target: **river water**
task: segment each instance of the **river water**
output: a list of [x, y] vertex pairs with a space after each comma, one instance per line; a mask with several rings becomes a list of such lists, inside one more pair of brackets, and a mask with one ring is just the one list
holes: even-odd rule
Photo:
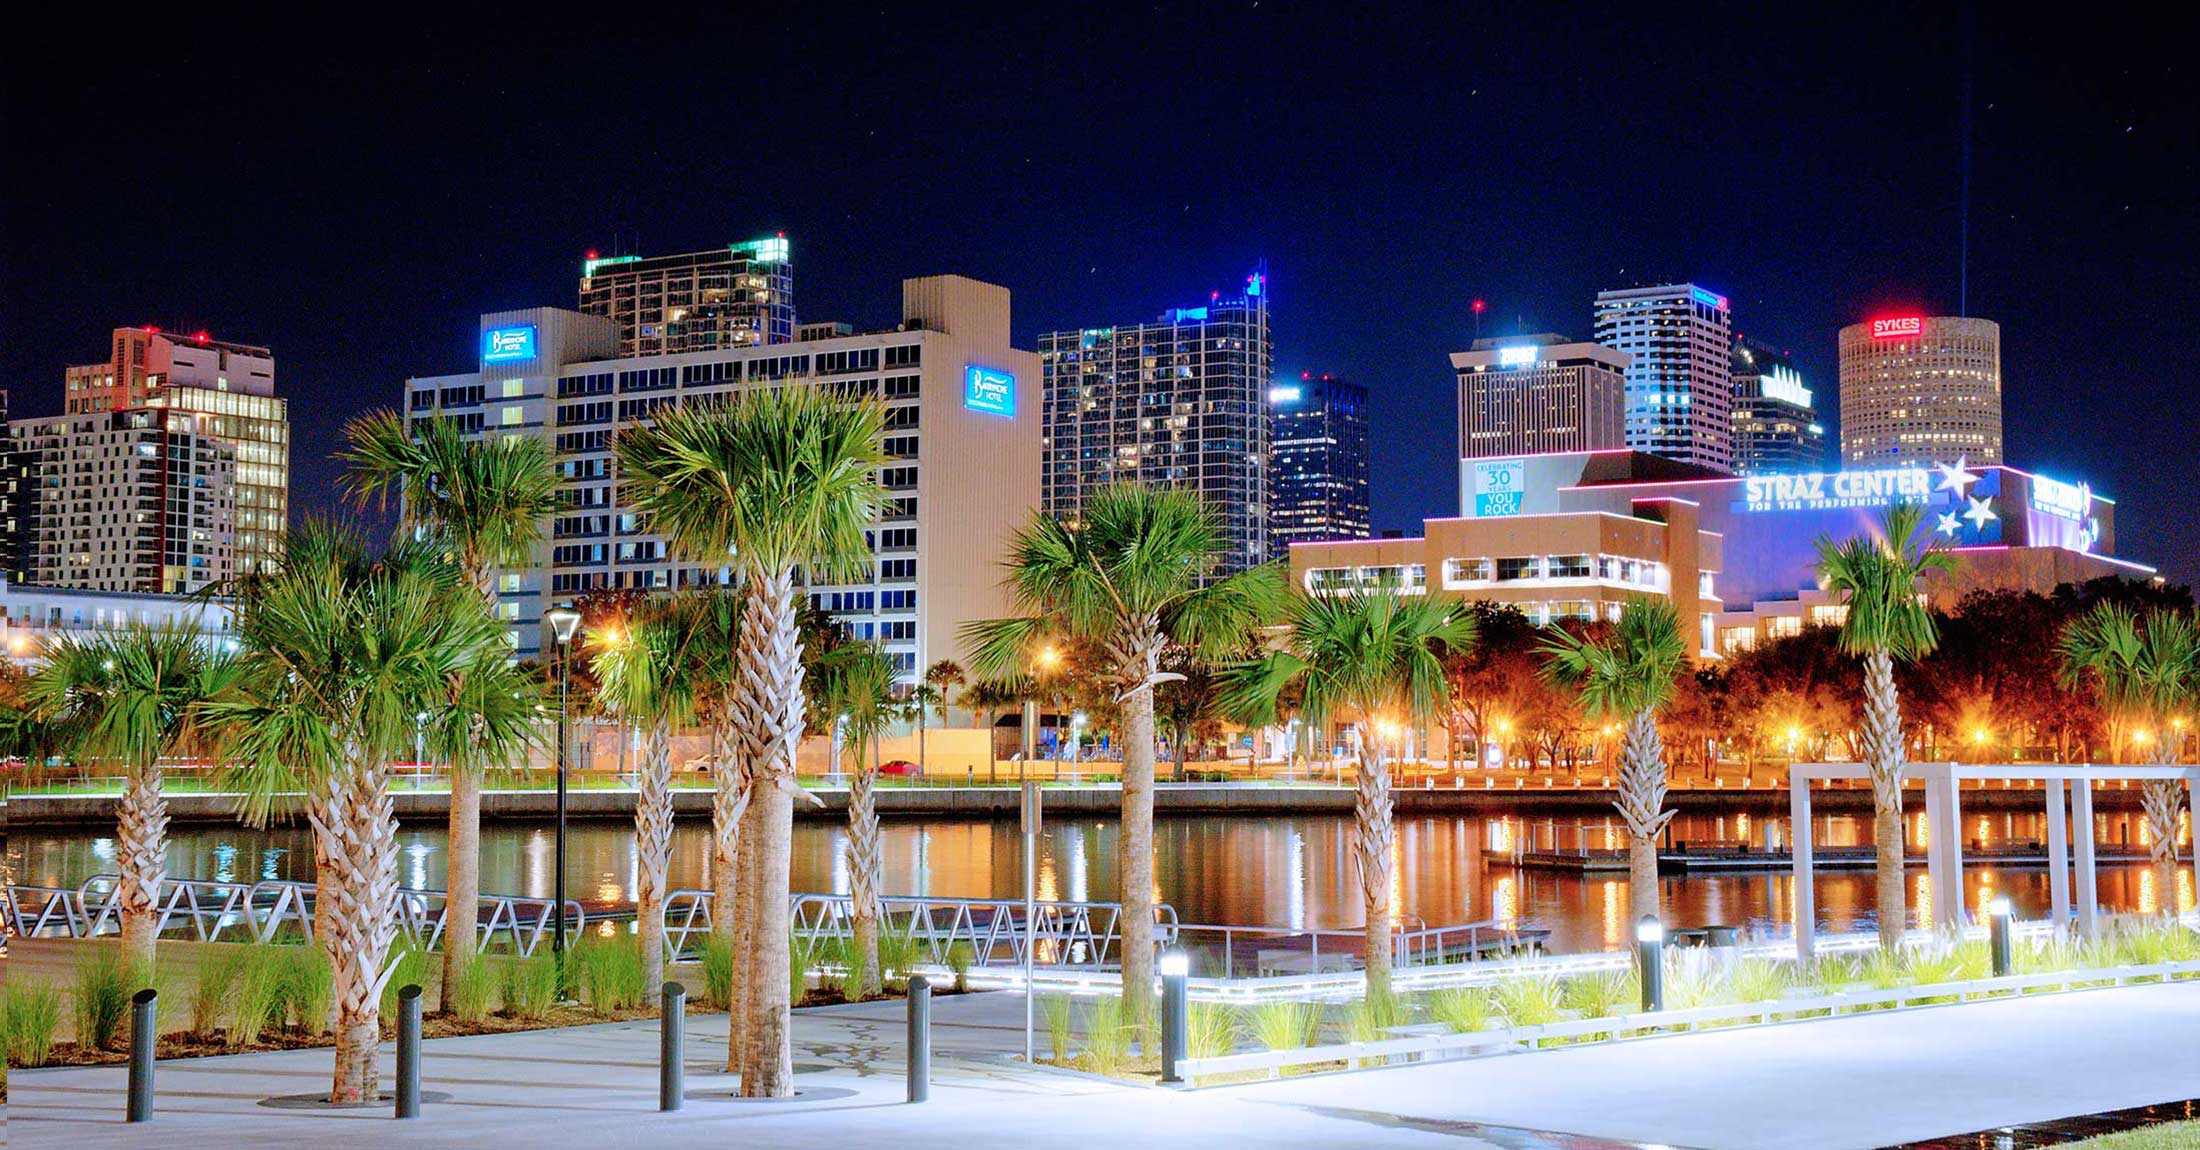
[[[1515, 847], [1623, 846], [1616, 826], [1572, 815], [1493, 817], [1447, 815], [1398, 818], [1392, 907], [1433, 925], [1493, 920], [1547, 926], [1552, 949], [1568, 952], [1617, 948], [1624, 941], [1625, 875], [1521, 869], [1506, 864]], [[1158, 892], [1184, 922], [1346, 929], [1362, 922], [1349, 817], [1164, 816], [1156, 820]], [[886, 893], [946, 897], [1018, 897], [1021, 838], [1014, 822], [888, 820], [883, 828]], [[178, 825], [168, 861], [172, 877], [223, 880], [312, 878], [309, 834], [302, 825], [258, 830], [230, 826]], [[1668, 921], [1677, 926], [1729, 923], [1776, 929], [1791, 924], [1791, 878], [1779, 867], [1769, 872], [1674, 875], [1662, 879]], [[1039, 894], [1042, 899], [1109, 901], [1117, 897], [1114, 821], [1061, 819], [1050, 822], [1040, 848]], [[0, 874], [9, 883], [69, 887], [113, 868], [113, 838], [80, 829], [20, 828], [8, 836]], [[554, 833], [547, 822], [490, 822], [482, 830], [482, 890], [545, 897], [553, 888]], [[601, 820], [570, 824], [567, 881], [571, 897], [630, 900], [635, 876], [631, 822]], [[795, 826], [794, 890], [846, 892], [844, 825], [805, 820]], [[1824, 930], [1866, 929], [1874, 923], [1872, 873], [1861, 869], [1819, 871], [1816, 901]], [[1966, 905], [1975, 908], [1995, 894], [2011, 896], [2021, 916], [2045, 914], [2049, 883], [2044, 867], [1973, 865], [1966, 872]], [[1695, 843], [1762, 843], [1767, 824], [1786, 842], [1785, 818], [1738, 809], [1724, 814], [1683, 813], [1673, 822], [1674, 839]], [[407, 887], [442, 888], [445, 836], [439, 824], [414, 823], [400, 829], [400, 882]], [[2144, 864], [2102, 864], [2100, 898], [2109, 910], [2153, 912], [2165, 896]], [[2041, 840], [2043, 819], [2034, 812], [1967, 813], [1965, 838], [1990, 845]], [[702, 886], [706, 845], [705, 824], [683, 819], [675, 834], [670, 880], [675, 888]], [[1870, 843], [1869, 815], [1832, 814], [1815, 820], [1815, 842], [1830, 847]], [[2101, 843], [2144, 842], [2143, 822], [2135, 812], [2107, 811], [2098, 815]], [[1910, 871], [1912, 920], [1930, 911], [1922, 866]], [[2181, 910], [2194, 906], [2191, 868], [2181, 867], [2176, 901]], [[1924, 842], [1923, 815], [1912, 814], [1907, 830], [1915, 846]]]

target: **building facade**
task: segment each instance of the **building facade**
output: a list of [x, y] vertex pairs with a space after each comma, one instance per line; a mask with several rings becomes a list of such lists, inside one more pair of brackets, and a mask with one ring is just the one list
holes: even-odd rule
[[136, 625], [197, 631], [208, 643], [233, 642], [231, 609], [224, 602], [208, 597], [105, 591], [25, 585], [0, 577], [0, 655], [22, 668], [39, 664], [54, 641], [64, 636], [82, 636]]
[[287, 525], [290, 471], [287, 401], [275, 395], [275, 363], [268, 348], [213, 339], [206, 333], [166, 333], [154, 327], [115, 328], [108, 361], [67, 368], [65, 374], [65, 413], [83, 415], [147, 409], [188, 414], [188, 421], [159, 421], [228, 444], [234, 456], [232, 541], [236, 573], [252, 573], [280, 560]]
[[1477, 340], [1469, 350], [1449, 356], [1458, 380], [1459, 458], [1492, 458], [1553, 452], [1615, 449], [1625, 445], [1627, 433], [1627, 371], [1631, 356], [1595, 343], [1572, 341], [1555, 334]]
[[1242, 296], [1213, 296], [1206, 306], [1173, 309], [1152, 322], [1051, 332], [1038, 338], [1044, 380], [1044, 511], [1063, 520], [1075, 520], [1088, 494], [1111, 483], [1133, 481], [1192, 490], [1212, 508], [1222, 524], [1226, 549], [1218, 574], [1256, 566], [1269, 558], [1270, 454], [1268, 395], [1273, 384], [1273, 350], [1265, 276], [1258, 272], [1246, 279]]
[[1928, 465], [1943, 463], [2000, 464], [2004, 459], [1999, 327], [1994, 321], [1965, 317], [1895, 316], [1849, 325], [1839, 332], [1840, 450], [1843, 463], [1876, 466]]
[[210, 433], [207, 416], [157, 406], [19, 420], [11, 424], [30, 488], [29, 582], [47, 587], [158, 594], [190, 594], [227, 581], [239, 573], [235, 545], [237, 450], [227, 438]]
[[544, 608], [594, 590], [675, 588], [725, 583], [731, 572], [676, 558], [621, 497], [611, 443], [618, 428], [643, 422], [665, 406], [721, 399], [749, 388], [805, 384], [882, 398], [888, 410], [881, 478], [894, 497], [890, 513], [869, 532], [876, 558], [863, 578], [847, 583], [809, 585], [805, 594], [859, 639], [878, 640], [906, 679], [940, 658], [965, 659], [955, 630], [967, 620], [1011, 614], [1000, 567], [1010, 536], [1039, 506], [1040, 368], [1035, 354], [1011, 346], [1009, 291], [951, 274], [903, 281], [903, 323], [891, 330], [846, 334], [836, 325], [818, 325], [810, 340], [661, 355], [621, 356], [621, 328], [610, 318], [548, 308], [492, 313], [479, 320], [483, 363], [477, 372], [408, 379], [406, 406], [412, 419], [454, 419], [474, 435], [531, 435], [551, 442], [563, 484], [548, 551], [536, 565], [498, 575], [499, 608], [522, 655], [542, 650]]
[[1605, 291], [1595, 298], [1595, 342], [1631, 356], [1626, 372], [1627, 402], [1625, 447], [1674, 460], [1731, 473], [1734, 467], [1731, 415], [1732, 319], [1727, 298], [1690, 282]]
[[0, 387], [0, 578], [20, 583], [28, 580], [30, 556], [34, 553], [35, 521], [28, 516], [30, 489], [24, 455], [14, 428], [8, 422], [8, 391]]
[[1733, 434], [1735, 473], [1742, 476], [1778, 474], [1817, 470], [1825, 463], [1825, 432], [1813, 404], [1813, 395], [1784, 351], [1745, 337], [1736, 337], [1733, 362]]
[[579, 283], [578, 311], [611, 319], [618, 329], [618, 356], [625, 358], [726, 350], [795, 342], [796, 326], [790, 245], [784, 234], [697, 252], [662, 256], [588, 254]]
[[1368, 391], [1366, 387], [1326, 374], [1316, 377], [1308, 374], [1295, 383], [1277, 383], [1269, 392], [1271, 419], [1271, 461], [1268, 469], [1272, 490], [1269, 518], [1272, 537], [1270, 554], [1280, 554], [1292, 543], [1366, 538], [1370, 533]]

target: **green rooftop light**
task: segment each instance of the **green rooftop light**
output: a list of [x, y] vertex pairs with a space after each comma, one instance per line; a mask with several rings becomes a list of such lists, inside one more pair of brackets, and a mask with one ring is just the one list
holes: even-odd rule
[[787, 262], [790, 257], [790, 243], [784, 236], [776, 236], [729, 245], [729, 249], [735, 253], [749, 253], [756, 262]]
[[624, 255], [611, 257], [591, 258], [584, 261], [584, 278], [592, 278], [599, 267], [628, 263], [637, 261], [640, 257], [636, 255]]

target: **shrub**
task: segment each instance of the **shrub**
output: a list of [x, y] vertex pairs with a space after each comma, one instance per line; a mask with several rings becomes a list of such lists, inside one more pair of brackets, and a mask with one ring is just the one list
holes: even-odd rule
[[[526, 1020], [538, 1020], [546, 1016], [557, 1000], [558, 972], [555, 960], [546, 956], [510, 961], [504, 965], [502, 992], [503, 1008], [509, 1015]], [[486, 965], [476, 961], [475, 966]]]
[[1047, 1049], [1053, 1053], [1055, 1065], [1066, 1065], [1069, 1061], [1069, 1044], [1071, 1032], [1075, 1029], [1070, 1023], [1070, 1005], [1069, 996], [1065, 994], [1051, 994], [1039, 1000], [1039, 1014], [1047, 1020]]
[[730, 1010], [733, 980], [734, 956], [731, 943], [712, 936], [704, 945], [701, 955], [705, 1002], [714, 1010]]
[[459, 966], [444, 989], [442, 1005], [447, 1013], [462, 1022], [472, 1024], [479, 1023], [490, 1014], [499, 979], [494, 963], [483, 956], [477, 955]]
[[1729, 996], [1737, 1003], [1753, 1003], [1774, 1000], [1783, 996], [1793, 984], [1793, 971], [1787, 964], [1753, 957], [1741, 960], [1730, 973], [1728, 984]]
[[8, 1064], [20, 1067], [36, 1067], [44, 1065], [49, 1058], [62, 1013], [61, 994], [45, 985], [16, 982], [0, 988], [0, 1053]]
[[1560, 1010], [1560, 990], [1555, 980], [1547, 977], [1530, 975], [1501, 980], [1492, 987], [1493, 1001], [1509, 1026], [1519, 1027], [1545, 1024], [1557, 1020]]
[[283, 947], [282, 980], [286, 988], [286, 1003], [291, 1023], [308, 1034], [319, 1034], [327, 1028], [331, 1012], [333, 970], [324, 953], [317, 945]]
[[1247, 1028], [1255, 1040], [1268, 1050], [1298, 1049], [1310, 1044], [1319, 1025], [1321, 1012], [1318, 1004], [1309, 1002], [1271, 1001], [1251, 1007], [1247, 1016]]
[[1126, 1017], [1123, 1004], [1119, 996], [1095, 1000], [1086, 1010], [1084, 1020], [1085, 1056], [1088, 1068], [1097, 1073], [1112, 1076], [1121, 1069], [1126, 1058], [1134, 1026]]
[[598, 1014], [607, 1014], [639, 1008], [648, 993], [637, 938], [623, 934], [610, 938], [596, 937], [588, 939], [571, 952], [572, 960], [578, 965], [580, 982], [585, 996]]
[[1493, 1019], [1495, 1005], [1490, 989], [1482, 987], [1454, 987], [1431, 992], [1423, 1002], [1431, 1018], [1444, 1025], [1453, 1033], [1469, 1033], [1489, 1028]]
[[1234, 1044], [1236, 1029], [1236, 1012], [1226, 1004], [1200, 1002], [1188, 1004], [1186, 1016], [1186, 1053], [1193, 1059], [1218, 1057], [1229, 1053]]
[[100, 1049], [111, 1048], [119, 1035], [129, 1011], [130, 999], [146, 980], [124, 959], [119, 948], [101, 947], [77, 966], [74, 1005], [77, 1038], [80, 1045]]

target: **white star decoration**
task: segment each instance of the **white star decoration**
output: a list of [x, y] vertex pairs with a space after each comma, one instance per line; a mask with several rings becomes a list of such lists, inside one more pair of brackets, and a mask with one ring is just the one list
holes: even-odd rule
[[1936, 464], [1942, 476], [1938, 491], [1955, 491], [1958, 495], [1967, 497], [1967, 486], [1981, 478], [1966, 469], [1967, 456], [1960, 456], [1956, 465]]
[[1998, 519], [1998, 515], [1990, 509], [1991, 497], [1967, 498], [1969, 509], [1962, 514], [1962, 518], [1972, 521], [1975, 527], [1983, 529], [1985, 523]]
[[1959, 517], [1955, 512], [1941, 513], [1938, 517], [1938, 530], [1943, 536], [1952, 537], [1960, 530]]

